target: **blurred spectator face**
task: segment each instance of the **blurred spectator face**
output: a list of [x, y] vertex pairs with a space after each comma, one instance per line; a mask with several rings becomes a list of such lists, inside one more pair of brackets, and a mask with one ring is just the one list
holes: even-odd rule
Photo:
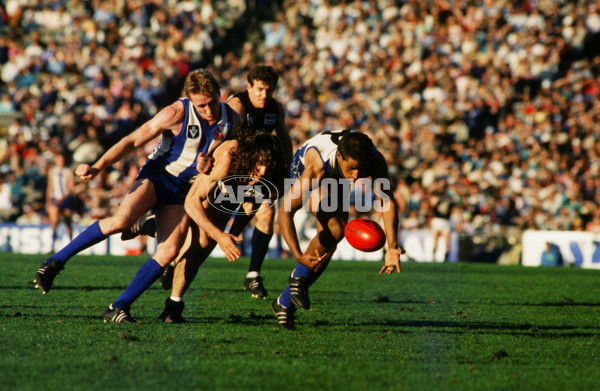
[[265, 108], [272, 98], [274, 93], [274, 88], [265, 82], [263, 81], [257, 80], [252, 84], [248, 83], [247, 88], [249, 96], [251, 102], [254, 107], [260, 109]]
[[55, 164], [59, 167], [64, 167], [65, 165], [65, 158], [63, 154], [61, 153], [57, 153], [54, 158]]
[[220, 104], [219, 93], [217, 92], [211, 95], [207, 95], [196, 93], [190, 93], [189, 98], [192, 103], [196, 109], [201, 118], [208, 122], [211, 125], [217, 122], [220, 112]]

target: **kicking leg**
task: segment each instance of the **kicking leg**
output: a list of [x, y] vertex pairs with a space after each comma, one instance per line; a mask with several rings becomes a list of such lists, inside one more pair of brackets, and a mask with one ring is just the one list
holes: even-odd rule
[[51, 288], [56, 275], [63, 269], [67, 261], [73, 256], [105, 239], [111, 234], [129, 226], [154, 205], [156, 198], [153, 184], [147, 180], [136, 181], [136, 182], [124, 199], [114, 216], [109, 217], [93, 223], [62, 249], [44, 261], [36, 273], [36, 277], [34, 281], [44, 294], [48, 292]]

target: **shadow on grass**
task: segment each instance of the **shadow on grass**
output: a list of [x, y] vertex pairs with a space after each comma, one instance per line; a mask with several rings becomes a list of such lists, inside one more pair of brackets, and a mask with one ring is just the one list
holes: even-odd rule
[[[433, 333], [462, 334], [469, 333], [511, 335], [527, 335], [559, 338], [568, 337], [593, 337], [598, 335], [598, 328], [589, 326], [554, 326], [534, 325], [526, 323], [488, 322], [439, 321], [417, 320], [404, 321], [398, 320], [380, 322], [364, 322], [350, 325], [363, 328], [365, 327], [396, 328], [406, 331], [406, 329], [414, 328], [419, 330], [426, 329]], [[588, 332], [581, 332], [581, 330], [591, 330]]]
[[535, 303], [527, 302], [499, 304], [497, 305], [504, 306], [524, 306], [547, 307], [596, 307], [600, 308], [600, 302], [577, 302], [566, 300], [565, 301], [555, 302], [547, 302]]
[[[402, 334], [409, 334], [423, 331], [433, 334], [451, 334], [455, 335], [482, 334], [511, 335], [551, 338], [565, 338], [594, 337], [598, 336], [598, 328], [589, 326], [571, 326], [537, 325], [526, 323], [447, 321], [417, 320], [393, 320], [358, 322], [339, 322], [327, 320], [319, 316], [315, 318], [308, 311], [298, 318], [296, 324], [300, 331], [315, 327], [331, 327], [342, 328], [350, 332], [370, 333], [375, 332], [390, 332]], [[233, 314], [222, 316], [186, 316], [187, 323], [169, 326], [170, 327], [193, 327], [197, 325], [216, 324], [229, 324], [249, 326], [277, 326], [277, 321], [271, 312], [257, 313], [251, 312], [243, 314]], [[19, 312], [1, 314], [0, 318], [24, 317], [63, 320], [69, 320], [82, 319], [102, 323], [102, 310], [89, 315], [42, 313], [37, 312], [43, 307], [30, 305], [28, 306], [19, 306]], [[156, 316], [148, 316], [147, 312], [142, 316], [137, 316], [134, 310], [131, 315], [142, 325], [150, 325], [155, 326], [163, 323], [158, 318], [158, 310]], [[15, 307], [3, 305], [0, 309], [14, 309]]]
[[[185, 317], [187, 323], [179, 324], [167, 324], [158, 318], [158, 311], [156, 316], [137, 316], [133, 310], [131, 314], [137, 323], [133, 325], [144, 326], [155, 326], [164, 325], [167, 327], [179, 328], [184, 327], [193, 327], [206, 325], [227, 324], [236, 324], [248, 326], [277, 326], [277, 322], [276, 318], [267, 316], [258, 317], [246, 316], [214, 317], [210, 316], [206, 317]], [[72, 321], [78, 319], [100, 324], [104, 323], [102, 316], [102, 311], [92, 315], [79, 315], [31, 314], [0, 315], [0, 318], [24, 317], [33, 318], [55, 319], [62, 321], [67, 320]], [[106, 323], [108, 325], [114, 323]]]
[[[72, 286], [53, 286], [50, 291], [59, 291], [63, 290], [68, 291], [78, 291], [82, 290], [86, 291], [109, 290], [122, 290], [126, 288], [125, 284], [118, 286], [90, 286], [86, 285]], [[41, 292], [38, 288], [35, 288], [35, 283], [31, 282], [25, 283], [27, 284], [12, 286], [0, 286], [0, 290], [29, 290]], [[154, 289], [153, 287], [148, 289]]]
[[[62, 285], [52, 286], [51, 291], [47, 294], [50, 295], [56, 291], [106, 291], [104, 290], [122, 291], [126, 288], [129, 281], [122, 283], [122, 285], [110, 286], [75, 285]], [[35, 288], [35, 284], [31, 281], [22, 285], [10, 286], [4, 286], [0, 285], [0, 290], [27, 290], [36, 291], [42, 294], [38, 288]], [[164, 290], [158, 283], [148, 288], [148, 290], [159, 290], [167, 292], [171, 291]], [[244, 292], [241, 287], [240, 289], [222, 289], [218, 291], [231, 292]], [[205, 291], [217, 291], [212, 288], [206, 288]], [[196, 287], [193, 289], [201, 289], [201, 287]]]
[[[79, 290], [88, 291], [95, 291], [112, 290], [121, 291], [126, 288], [129, 281], [124, 281], [123, 285], [111, 286], [79, 285], [58, 285], [52, 286], [51, 291], [81, 291]], [[248, 294], [249, 291], [243, 289], [241, 284], [232, 284], [232, 288], [216, 288], [199, 285], [194, 285], [191, 289], [195, 290], [197, 294], [209, 293], [213, 292], [236, 293], [243, 293]], [[40, 290], [36, 288], [32, 278], [31, 280], [21, 285], [0, 285], [0, 290], [31, 290], [41, 292]], [[164, 290], [157, 282], [148, 288], [148, 290], [161, 290], [166, 292], [170, 292], [170, 290]]]

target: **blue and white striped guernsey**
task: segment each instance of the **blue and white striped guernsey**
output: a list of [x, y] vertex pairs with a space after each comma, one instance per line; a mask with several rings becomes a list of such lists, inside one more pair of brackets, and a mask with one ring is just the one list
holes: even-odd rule
[[339, 170], [337, 159], [336, 159], [339, 141], [341, 136], [351, 131], [349, 130], [337, 130], [335, 131], [326, 131], [318, 134], [305, 142], [297, 151], [294, 156], [291, 169], [291, 177], [296, 179], [300, 177], [304, 169], [305, 163], [305, 156], [309, 149], [315, 149], [319, 154], [327, 177], [338, 177], [342, 176]]
[[149, 159], [162, 163], [167, 172], [183, 181], [192, 182], [198, 173], [196, 169], [196, 161], [198, 154], [202, 151], [206, 156], [213, 151], [229, 134], [233, 126], [233, 112], [229, 105], [221, 102], [220, 119], [213, 125], [209, 125], [200, 117], [195, 108], [187, 98], [179, 98], [184, 106], [185, 116], [180, 132], [176, 137], [171, 134], [163, 133], [159, 143], [153, 152], [149, 155]]
[[52, 166], [50, 174], [52, 178], [51, 200], [61, 200], [67, 195], [69, 191], [68, 184], [69, 175], [72, 170], [68, 167], [59, 168], [58, 166]]

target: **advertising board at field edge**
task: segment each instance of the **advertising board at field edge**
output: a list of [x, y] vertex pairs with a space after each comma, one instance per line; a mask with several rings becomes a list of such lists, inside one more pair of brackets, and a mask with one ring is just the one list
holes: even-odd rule
[[525, 266], [542, 266], [545, 253], [553, 248], [562, 259], [562, 265], [567, 266], [574, 266], [584, 268], [600, 269], [600, 235], [589, 232], [573, 231], [540, 231], [528, 230], [524, 231], [522, 239], [523, 247], [521, 259], [521, 264]]
[[[49, 254], [58, 250], [68, 244], [69, 240], [64, 229], [59, 229], [59, 234], [54, 249], [51, 248], [52, 240], [52, 231], [48, 225], [19, 225], [12, 223], [2, 223], [0, 227], [0, 252], [6, 252], [26, 254]], [[404, 261], [408, 260], [420, 262], [458, 262], [458, 239], [454, 232], [451, 236], [448, 251], [445, 243], [441, 243], [434, 255], [432, 234], [429, 230], [413, 230], [401, 232], [399, 241], [408, 253], [402, 256]], [[140, 255], [145, 249], [148, 254], [155, 252], [156, 242], [154, 238], [148, 238], [146, 248], [142, 248], [142, 242], [137, 238], [127, 241], [122, 241], [118, 233], [80, 253], [84, 255]], [[334, 260], [382, 261], [384, 256], [384, 249], [369, 253], [359, 251], [351, 247], [344, 238], [333, 255]], [[279, 241], [275, 235], [271, 241], [268, 257], [279, 257], [282, 251], [289, 250], [284, 241]], [[225, 256], [217, 245], [211, 256], [218, 257]], [[305, 237], [309, 238], [315, 232], [309, 232], [311, 228], [305, 225], [306, 233]], [[74, 235], [78, 234], [84, 227], [74, 226]], [[306, 238], [300, 240], [302, 248], [306, 248], [308, 242]], [[251, 238], [251, 232], [247, 232], [245, 237]], [[243, 246], [251, 244], [249, 240]], [[245, 252], [250, 253], [250, 248]]]

